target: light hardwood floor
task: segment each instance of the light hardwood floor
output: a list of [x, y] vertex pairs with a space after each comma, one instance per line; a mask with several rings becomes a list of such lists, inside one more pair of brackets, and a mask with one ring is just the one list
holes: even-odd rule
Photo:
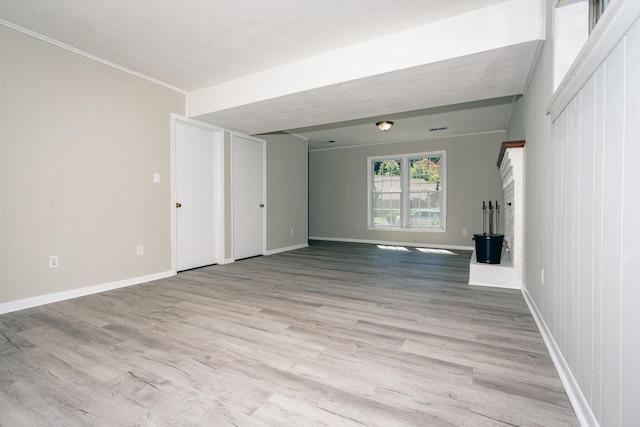
[[309, 248], [189, 271], [167, 279], [0, 316], [0, 426], [151, 425], [261, 426], [304, 425], [355, 426], [525, 425], [578, 425], [573, 411], [541, 337], [519, 291], [470, 287], [466, 284], [470, 252], [456, 250], [454, 255], [383, 250], [372, 245], [312, 242]]

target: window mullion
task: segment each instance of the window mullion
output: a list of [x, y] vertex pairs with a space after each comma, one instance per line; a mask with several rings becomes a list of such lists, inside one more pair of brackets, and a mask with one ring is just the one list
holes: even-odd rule
[[401, 189], [402, 223], [402, 228], [407, 228], [409, 223], [410, 199], [409, 188], [409, 178], [410, 174], [409, 161], [407, 156], [402, 158], [401, 169]]

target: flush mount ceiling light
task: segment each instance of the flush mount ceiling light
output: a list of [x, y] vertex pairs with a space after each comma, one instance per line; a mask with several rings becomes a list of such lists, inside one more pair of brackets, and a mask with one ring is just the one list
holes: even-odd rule
[[381, 131], [385, 132], [391, 129], [394, 124], [394, 122], [392, 121], [381, 121], [376, 123], [377, 128]]

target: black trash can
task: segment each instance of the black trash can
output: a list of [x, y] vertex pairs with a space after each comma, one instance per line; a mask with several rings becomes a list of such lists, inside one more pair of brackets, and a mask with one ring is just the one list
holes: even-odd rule
[[504, 235], [502, 234], [474, 234], [476, 253], [476, 258], [478, 263], [500, 264]]

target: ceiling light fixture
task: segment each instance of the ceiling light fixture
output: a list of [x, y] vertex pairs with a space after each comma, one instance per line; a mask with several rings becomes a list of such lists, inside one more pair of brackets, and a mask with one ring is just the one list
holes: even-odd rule
[[377, 128], [381, 131], [385, 132], [391, 129], [394, 124], [394, 122], [392, 121], [381, 121], [376, 123]]

